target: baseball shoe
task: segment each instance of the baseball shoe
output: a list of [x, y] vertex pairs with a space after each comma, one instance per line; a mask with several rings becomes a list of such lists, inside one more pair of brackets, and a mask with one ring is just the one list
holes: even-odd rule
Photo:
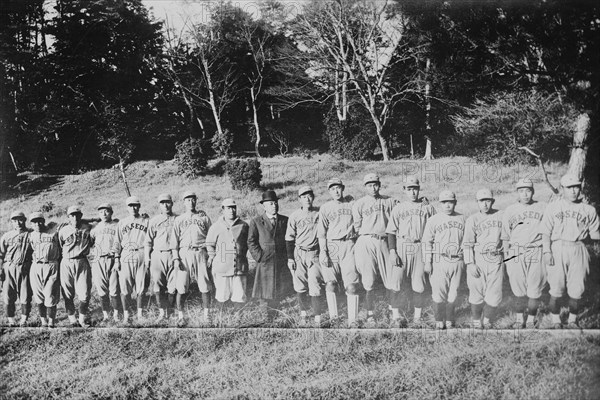
[[400, 329], [404, 327], [404, 324], [402, 320], [400, 319], [395, 319], [391, 321], [390, 328], [395, 329]]
[[51, 329], [55, 328], [55, 324], [52, 320], [52, 322], [48, 322], [47, 327]]
[[48, 326], [48, 322], [46, 321], [41, 321], [40, 323], [40, 327], [43, 328], [47, 328]]
[[525, 324], [523, 322], [517, 321], [512, 324], [512, 328], [515, 329], [523, 329], [525, 328]]
[[533, 322], [526, 322], [524, 328], [527, 329], [537, 329], [538, 327], [538, 322], [534, 320]]
[[19, 327], [27, 327], [28, 325], [28, 321], [26, 320], [22, 320], [20, 321], [19, 322]]
[[79, 320], [78, 323], [80, 327], [85, 329], [90, 327], [91, 326], [89, 322], [90, 321], [83, 320]]
[[368, 316], [366, 322], [366, 327], [369, 328], [374, 328], [376, 323], [374, 316], [370, 315], [372, 316]]
[[8, 327], [16, 327], [17, 324], [16, 323], [14, 320], [9, 320], [8, 323]]
[[166, 319], [164, 315], [159, 315], [155, 321], [155, 323], [161, 324], [161, 323], [165, 322]]
[[177, 326], [180, 328], [185, 327], [187, 323], [185, 319], [180, 317], [181, 318], [178, 318], [177, 322]]
[[563, 327], [562, 323], [555, 323], [552, 325], [552, 329], [563, 329]]
[[440, 321], [436, 321], [435, 324], [435, 325], [434, 329], [438, 330], [442, 330], [446, 328], [445, 327], [444, 322]]

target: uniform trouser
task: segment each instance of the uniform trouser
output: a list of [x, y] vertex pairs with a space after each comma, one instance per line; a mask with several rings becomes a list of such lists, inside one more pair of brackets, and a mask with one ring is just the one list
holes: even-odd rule
[[514, 254], [515, 257], [505, 262], [507, 274], [513, 294], [517, 297], [527, 297], [531, 299], [537, 299], [542, 296], [542, 292], [546, 284], [546, 271], [543, 264], [542, 246], [537, 247], [525, 248], [519, 248], [518, 254]]
[[91, 284], [91, 269], [88, 260], [85, 258], [73, 259], [62, 259], [60, 266], [60, 283], [63, 296], [66, 301], [73, 301], [76, 295], [81, 303], [88, 303], [90, 298]]
[[426, 277], [424, 271], [424, 266], [423, 247], [421, 243], [408, 243], [397, 241], [397, 247], [399, 250], [398, 254], [406, 271], [406, 276], [410, 278], [412, 290], [417, 293], [423, 293], [425, 289]]
[[571, 242], [559, 240], [553, 242], [551, 247], [554, 260], [554, 266], [546, 266], [548, 281], [550, 288], [550, 294], [552, 297], [559, 298], [563, 296], [566, 289], [568, 295], [571, 299], [578, 300], [582, 297], [585, 286], [585, 280], [589, 270], [589, 254], [583, 242]]
[[10, 262], [4, 263], [4, 268], [6, 276], [3, 287], [3, 300], [5, 305], [14, 304], [18, 300], [21, 305], [31, 304], [31, 289], [29, 279], [29, 264], [21, 264]]
[[357, 284], [359, 281], [359, 276], [355, 266], [354, 253], [354, 242], [351, 240], [328, 240], [327, 243], [328, 252], [331, 262], [329, 266], [321, 269], [323, 280], [327, 283], [333, 282], [338, 286], [342, 281], [346, 289], [352, 284]]
[[502, 288], [504, 271], [503, 270], [503, 261], [501, 256], [484, 253], [475, 253], [475, 266], [479, 273], [479, 277], [475, 277], [467, 273], [467, 285], [469, 289], [469, 303], [476, 305], [484, 303], [492, 307], [497, 307], [502, 300]]
[[189, 283], [189, 279], [185, 279], [187, 275], [184, 270], [179, 276], [182, 281], [178, 289], [178, 283], [177, 279], [178, 275], [178, 268], [174, 268], [173, 259], [171, 251], [160, 251], [154, 250], [151, 255], [151, 267], [150, 265], [151, 280], [153, 284], [152, 290], [155, 294], [163, 292], [166, 292], [170, 294], [181, 293], [186, 293]]
[[293, 279], [294, 290], [298, 293], [304, 293], [308, 292], [310, 296], [321, 296], [321, 283], [323, 282], [323, 278], [319, 261], [319, 250], [313, 250], [307, 251], [296, 247], [295, 252], [295, 256], [296, 270], [291, 272]]
[[402, 268], [393, 267], [388, 261], [389, 251], [387, 240], [369, 236], [365, 235], [358, 237], [354, 250], [356, 267], [361, 276], [363, 286], [365, 290], [369, 291], [373, 289], [374, 283], [378, 273], [381, 277], [385, 288], [389, 290], [400, 291], [400, 289], [404, 273]]
[[[207, 262], [208, 256], [206, 248], [201, 248], [197, 249], [180, 249], [181, 261], [185, 267], [185, 271], [178, 271], [178, 273], [187, 273], [189, 283], [189, 276], [196, 280], [201, 293], [207, 293], [211, 291], [211, 285], [210, 276], [207, 267]], [[189, 285], [186, 286], [186, 292]]]
[[136, 250], [123, 250], [121, 257], [121, 268], [119, 272], [119, 285], [122, 297], [123, 296], [135, 295], [137, 297], [144, 295], [146, 288], [145, 286], [146, 270], [144, 263], [144, 256], [143, 249]]
[[246, 275], [222, 276], [213, 273], [213, 277], [215, 286], [215, 298], [217, 301], [222, 303], [230, 300], [235, 303], [245, 303], [247, 299], [246, 293], [247, 279]]
[[115, 297], [119, 296], [119, 273], [114, 266], [114, 259], [109, 257], [97, 257], [92, 266], [92, 274], [94, 285], [99, 296], [102, 297], [108, 296]]
[[54, 262], [44, 263], [34, 263], [29, 274], [33, 300], [36, 304], [43, 305], [47, 307], [55, 307], [58, 303], [58, 294], [59, 280], [58, 275], [59, 265], [58, 260]]
[[430, 276], [430, 283], [432, 287], [432, 298], [435, 303], [441, 303], [445, 302], [452, 303], [456, 300], [464, 263], [462, 259], [451, 259], [441, 256], [437, 262], [434, 258], [433, 266], [433, 270]]

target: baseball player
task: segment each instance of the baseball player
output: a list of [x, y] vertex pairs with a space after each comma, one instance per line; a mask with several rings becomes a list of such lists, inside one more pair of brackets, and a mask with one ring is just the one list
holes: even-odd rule
[[503, 254], [501, 237], [502, 225], [502, 212], [493, 208], [494, 200], [491, 190], [487, 189], [481, 189], [476, 194], [479, 212], [470, 216], [466, 221], [463, 242], [464, 259], [467, 266], [467, 283], [469, 290], [469, 303], [471, 304], [472, 324], [474, 328], [482, 328], [481, 318], [483, 314], [483, 327], [490, 328], [495, 320], [496, 310], [502, 299], [503, 267]]
[[546, 204], [533, 200], [534, 190], [533, 182], [526, 178], [518, 181], [516, 188], [519, 198], [519, 202], [506, 208], [502, 220], [502, 236], [506, 269], [512, 291], [516, 299], [513, 310], [516, 316], [515, 328], [534, 328], [536, 324], [535, 318], [538, 310], [539, 300], [542, 295], [542, 291], [546, 284], [546, 275], [542, 260], [542, 242], [539, 227]]
[[[417, 324], [421, 322], [422, 309], [424, 302], [424, 294], [426, 277], [424, 272], [423, 251], [421, 241], [425, 226], [429, 218], [436, 214], [435, 208], [427, 201], [423, 197], [419, 197], [420, 187], [419, 178], [408, 175], [404, 189], [407, 200], [395, 206], [391, 213], [386, 232], [388, 236], [388, 245], [390, 249], [390, 259], [393, 265], [401, 265], [406, 272], [406, 276], [410, 278], [411, 282], [414, 311], [413, 323]], [[394, 319], [399, 319], [399, 309], [392, 309]]]
[[181, 288], [182, 292], [177, 291], [177, 304], [180, 325], [184, 323], [183, 308], [184, 299], [183, 295], [189, 290], [189, 282], [190, 276], [197, 281], [199, 289], [202, 295], [204, 322], [209, 322], [210, 314], [211, 286], [210, 275], [207, 263], [208, 256], [205, 245], [206, 237], [212, 222], [205, 212], [196, 210], [197, 195], [193, 192], [189, 191], [183, 194], [185, 213], [177, 217], [174, 225], [171, 246], [175, 267], [179, 270], [178, 274], [187, 275], [187, 284]]
[[32, 250], [32, 264], [29, 276], [32, 292], [33, 301], [37, 304], [42, 327], [48, 327], [52, 328], [55, 326], [56, 312], [59, 296], [60, 285], [59, 278], [59, 270], [61, 251], [57, 232], [53, 226], [46, 226], [43, 214], [39, 212], [30, 213], [29, 219], [33, 227], [33, 231], [29, 236], [29, 244]]
[[361, 276], [363, 286], [366, 292], [365, 300], [367, 311], [367, 323], [374, 323], [374, 308], [372, 292], [376, 276], [380, 274], [384, 285], [389, 292], [392, 302], [392, 308], [399, 309], [399, 294], [403, 273], [402, 268], [393, 265], [388, 261], [389, 253], [386, 230], [391, 212], [394, 206], [394, 200], [388, 196], [382, 195], [379, 192], [381, 185], [379, 175], [371, 173], [366, 175], [363, 180], [367, 195], [356, 201], [353, 206], [353, 218], [354, 228], [359, 236], [354, 247], [355, 263], [357, 270]]
[[113, 315], [114, 322], [119, 322], [119, 274], [116, 268], [112, 252], [115, 240], [117, 236], [118, 221], [112, 219], [113, 211], [112, 206], [106, 202], [97, 207], [99, 217], [101, 221], [92, 229], [90, 233], [93, 244], [92, 252], [93, 256], [92, 265], [92, 279], [101, 300], [101, 304], [103, 315], [103, 322], [106, 323], [109, 319], [109, 313], [112, 305]]
[[77, 326], [77, 319], [75, 315], [74, 297], [77, 296], [79, 300], [79, 326], [86, 328], [90, 326], [87, 320], [87, 316], [89, 304], [92, 278], [90, 265], [87, 257], [90, 251], [92, 244], [90, 233], [91, 226], [82, 221], [82, 212], [79, 206], [70, 206], [67, 211], [68, 219], [69, 223], [61, 227], [58, 232], [59, 243], [62, 249], [62, 257], [59, 273], [62, 293], [69, 320], [72, 326]]
[[455, 208], [457, 203], [456, 196], [453, 192], [445, 190], [440, 193], [439, 197], [441, 212], [429, 218], [426, 224], [422, 241], [425, 245], [425, 272], [430, 274], [430, 281], [432, 288], [432, 296], [434, 304], [434, 316], [437, 329], [453, 328], [455, 321], [455, 303], [464, 264], [463, 259], [463, 251], [461, 247], [465, 229], [465, 217], [461, 214], [456, 212]]
[[292, 273], [294, 289], [296, 291], [299, 304], [302, 322], [306, 323], [308, 306], [306, 300], [307, 290], [310, 297], [316, 325], [321, 323], [321, 285], [323, 281], [319, 260], [319, 244], [317, 236], [317, 227], [319, 215], [319, 209], [313, 206], [314, 196], [313, 189], [309, 186], [302, 186], [298, 192], [301, 208], [293, 212], [289, 217], [285, 236], [288, 262], [288, 267]]
[[222, 307], [229, 299], [234, 305], [235, 310], [239, 310], [247, 300], [246, 287], [248, 267], [247, 252], [247, 245], [249, 225], [237, 216], [237, 204], [233, 199], [227, 198], [221, 203], [222, 215], [209, 229], [206, 239], [207, 252], [209, 256], [208, 265], [212, 271], [215, 288], [215, 297]]
[[112, 252], [115, 259], [115, 265], [119, 274], [119, 284], [124, 313], [123, 322], [129, 324], [129, 312], [132, 294], [136, 294], [137, 312], [137, 316], [140, 321], [143, 316], [143, 295], [146, 290], [146, 283], [145, 279], [148, 272], [144, 261], [144, 247], [149, 221], [148, 217], [139, 213], [141, 202], [137, 196], [131, 196], [126, 199], [129, 216], [118, 222], [117, 229], [117, 236], [113, 244], [113, 248]]
[[156, 297], [156, 301], [159, 308], [159, 315], [156, 322], [161, 322], [168, 317], [168, 304], [174, 303], [176, 293], [186, 293], [189, 281], [189, 277], [186, 273], [182, 273], [178, 268], [174, 268], [171, 247], [171, 243], [173, 239], [173, 228], [175, 224], [176, 215], [172, 213], [173, 201], [171, 195], [167, 194], [160, 194], [157, 199], [159, 203], [160, 210], [160, 214], [150, 219], [145, 240], [145, 259], [147, 270], [150, 270], [153, 286], [152, 290]]
[[15, 317], [16, 308], [15, 304], [18, 298], [21, 305], [21, 312], [20, 325], [25, 327], [31, 308], [31, 289], [29, 283], [29, 272], [31, 264], [31, 250], [28, 243], [30, 232], [26, 227], [26, 218], [23, 212], [19, 211], [15, 211], [10, 215], [11, 224], [13, 229], [4, 234], [0, 240], [0, 277], [3, 284], [3, 298], [6, 308], [6, 314], [8, 318], [8, 326], [16, 326]]
[[566, 291], [569, 297], [569, 307], [568, 328], [574, 328], [578, 327], [579, 301], [585, 289], [585, 280], [589, 270], [589, 254], [583, 242], [588, 237], [593, 240], [600, 240], [599, 222], [597, 213], [593, 207], [582, 202], [580, 198], [581, 190], [581, 182], [576, 176], [567, 174], [561, 178], [561, 182], [563, 198], [551, 203], [546, 207], [541, 224], [541, 228], [544, 258], [551, 297], [549, 307], [554, 328], [561, 328], [562, 324], [559, 313], [560, 309], [559, 301]]
[[340, 178], [333, 178], [328, 181], [328, 190], [332, 199], [319, 208], [318, 233], [320, 253], [320, 261], [323, 278], [326, 284], [326, 297], [331, 321], [338, 318], [338, 311], [336, 291], [339, 284], [343, 282], [346, 291], [348, 308], [348, 323], [353, 324], [357, 320], [359, 299], [358, 290], [359, 277], [355, 266], [353, 249], [356, 238], [353, 221], [352, 212], [353, 201], [350, 196], [344, 197], [345, 186]]

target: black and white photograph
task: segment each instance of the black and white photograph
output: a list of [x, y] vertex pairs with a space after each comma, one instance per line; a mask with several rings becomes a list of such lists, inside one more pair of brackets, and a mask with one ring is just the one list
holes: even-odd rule
[[0, 399], [113, 398], [142, 399], [597, 399], [600, 388], [600, 4], [585, 0], [0, 0]]

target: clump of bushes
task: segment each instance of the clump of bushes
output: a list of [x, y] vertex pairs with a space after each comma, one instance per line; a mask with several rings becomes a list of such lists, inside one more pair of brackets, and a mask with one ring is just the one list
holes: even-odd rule
[[255, 158], [253, 159], [228, 159], [226, 166], [226, 171], [229, 177], [233, 190], [247, 191], [261, 188], [260, 187], [260, 182], [262, 179], [262, 174], [259, 160]]
[[195, 178], [205, 173], [208, 162], [208, 158], [203, 148], [201, 140], [193, 138], [189, 138], [176, 145], [176, 152], [175, 159], [178, 169], [178, 173], [190, 178]]

